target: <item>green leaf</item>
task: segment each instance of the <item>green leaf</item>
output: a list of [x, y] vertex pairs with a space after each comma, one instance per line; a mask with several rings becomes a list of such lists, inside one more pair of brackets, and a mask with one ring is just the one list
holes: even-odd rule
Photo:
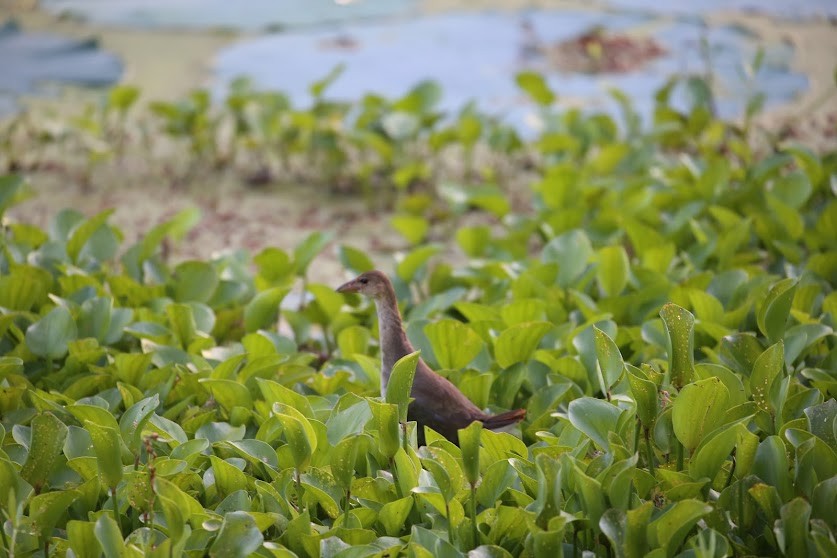
[[306, 493], [314, 499], [319, 504], [329, 517], [336, 518], [340, 513], [340, 503], [342, 496], [342, 491], [336, 483], [334, 478], [325, 470], [315, 468], [311, 468], [305, 474], [301, 475], [301, 483], [305, 489]]
[[290, 448], [296, 468], [301, 471], [307, 468], [313, 454], [317, 447], [317, 437], [313, 427], [305, 416], [297, 410], [291, 407], [277, 403], [274, 407], [274, 414], [280, 421], [283, 427], [285, 437]]
[[40, 357], [51, 360], [59, 359], [67, 355], [69, 342], [77, 338], [77, 327], [68, 309], [63, 306], [57, 306], [38, 321], [27, 328], [25, 340], [28, 347], [31, 352]]
[[790, 311], [798, 283], [795, 279], [788, 278], [778, 282], [771, 288], [758, 310], [757, 321], [759, 329], [770, 341], [774, 343], [782, 339], [786, 328]]
[[377, 438], [378, 449], [389, 459], [395, 455], [401, 446], [401, 441], [399, 435], [399, 409], [397, 405], [370, 400], [369, 402], [374, 418], [374, 423], [378, 433]]
[[384, 504], [381, 508], [377, 516], [377, 520], [381, 523], [385, 534], [389, 536], [398, 536], [404, 531], [407, 524], [407, 519], [413, 508], [414, 499], [413, 496], [409, 496]]
[[150, 418], [159, 405], [159, 395], [155, 394], [154, 396], [145, 398], [133, 405], [124, 412], [120, 418], [119, 424], [122, 437], [128, 447], [137, 455], [140, 449], [142, 431]]
[[173, 270], [174, 288], [173, 297], [176, 302], [207, 302], [211, 299], [219, 284], [219, 278], [216, 270], [211, 264], [199, 261], [188, 261], [180, 264]]
[[85, 221], [79, 225], [73, 228], [67, 242], [67, 254], [72, 262], [77, 263], [80, 254], [82, 250], [91, 238], [106, 222], [115, 209], [108, 209]]
[[247, 476], [237, 467], [231, 463], [218, 457], [211, 455], [210, 460], [214, 475], [215, 485], [217, 491], [220, 498], [224, 498], [238, 491], [247, 489], [248, 483]]
[[619, 408], [609, 402], [589, 397], [581, 397], [570, 402], [568, 409], [568, 416], [571, 424], [606, 451], [611, 451], [608, 433], [616, 431], [618, 422], [622, 412]]
[[166, 312], [172, 332], [181, 348], [188, 349], [191, 342], [195, 339], [197, 332], [197, 326], [191, 305], [173, 303], [166, 306]]
[[591, 241], [584, 230], [571, 230], [552, 239], [544, 247], [541, 257], [543, 262], [553, 262], [559, 264], [559, 271], [557, 281], [560, 286], [565, 288], [574, 285], [576, 281], [585, 271], [594, 253]]
[[620, 351], [614, 342], [605, 332], [594, 326], [593, 328], [594, 332], [597, 357], [601, 372], [603, 376], [605, 384], [603, 387], [603, 392], [607, 392], [621, 377], [625, 367]]
[[405, 282], [408, 283], [414, 280], [419, 270], [426, 264], [429, 259], [441, 250], [440, 246], [433, 244], [429, 244], [416, 248], [405, 255], [397, 255], [396, 258], [397, 263], [396, 272], [399, 278]]
[[49, 537], [62, 515], [66, 513], [71, 504], [77, 500], [82, 494], [76, 490], [61, 490], [63, 491], [51, 492], [35, 495], [29, 502], [29, 518], [34, 529], [39, 533], [41, 537]]
[[399, 359], [393, 367], [390, 377], [386, 383], [385, 390], [385, 402], [398, 405], [400, 423], [407, 421], [407, 410], [410, 402], [410, 398], [417, 365], [421, 354], [417, 351]]
[[694, 375], [694, 316], [684, 308], [668, 302], [661, 310], [660, 314], [669, 337], [669, 360], [670, 382], [678, 389], [690, 382]]
[[126, 547], [120, 529], [114, 518], [107, 514], [101, 514], [95, 524], [94, 531], [96, 538], [103, 549], [105, 558], [122, 558], [126, 553]]
[[466, 480], [470, 483], [472, 487], [476, 485], [479, 479], [480, 467], [480, 443], [482, 428], [482, 423], [478, 421], [474, 421], [468, 427], [459, 430], [458, 437], [462, 455], [463, 470]]
[[309, 93], [316, 99], [320, 99], [324, 94], [327, 88], [342, 75], [346, 68], [345, 64], [341, 63], [334, 66], [323, 78], [312, 83], [309, 87]]
[[754, 365], [749, 380], [749, 384], [753, 399], [759, 409], [774, 415], [779, 410], [774, 408], [770, 400], [771, 389], [776, 379], [781, 378], [784, 366], [784, 344], [780, 341], [767, 349], [759, 356]]
[[672, 420], [675, 435], [682, 445], [691, 452], [698, 446], [706, 434], [720, 426], [727, 410], [727, 404], [729, 397], [728, 391], [720, 379], [714, 377], [695, 382], [684, 387], [675, 399], [672, 408]]
[[95, 523], [88, 521], [71, 520], [67, 522], [67, 536], [70, 547], [78, 558], [99, 558], [102, 553], [102, 549], [95, 535]]
[[628, 372], [628, 380], [631, 391], [637, 406], [637, 414], [643, 426], [647, 428], [651, 427], [656, 419], [659, 407], [657, 386], [649, 380], [641, 370], [629, 365]]
[[374, 270], [375, 266], [371, 259], [364, 252], [346, 245], [339, 245], [337, 251], [339, 260], [344, 267], [358, 275], [368, 271]]
[[332, 240], [333, 234], [320, 231], [315, 231], [307, 236], [301, 243], [297, 245], [294, 251], [294, 262], [296, 266], [296, 272], [299, 276], [303, 276], [307, 274], [308, 267], [313, 260], [328, 244]]
[[280, 304], [290, 290], [286, 288], [274, 287], [258, 293], [244, 308], [244, 324], [246, 332], [253, 332], [260, 329], [269, 328], [276, 323], [278, 317]]
[[31, 420], [31, 437], [28, 456], [20, 472], [20, 476], [35, 488], [35, 492], [40, 492], [50, 475], [56, 467], [66, 439], [68, 434], [68, 427], [51, 413], [45, 412], [38, 415]]
[[696, 481], [703, 478], [714, 479], [721, 469], [724, 462], [730, 455], [739, 440], [739, 432], [747, 418], [741, 421], [721, 427], [704, 439], [696, 449], [689, 462], [689, 475]]
[[393, 228], [399, 233], [412, 245], [416, 245], [420, 243], [424, 240], [429, 229], [429, 222], [423, 217], [412, 215], [397, 215], [391, 218], [390, 222]]
[[90, 435], [96, 456], [99, 474], [102, 482], [107, 488], [115, 490], [123, 476], [123, 467], [121, 459], [121, 441], [119, 432], [116, 428], [95, 423], [89, 420], [84, 420], [84, 426]]
[[339, 349], [342, 356], [348, 358], [355, 354], [366, 354], [368, 349], [369, 343], [371, 336], [367, 328], [357, 325], [353, 325], [340, 330], [337, 339]]
[[555, 95], [548, 86], [545, 79], [541, 74], [530, 71], [525, 71], [517, 74], [515, 78], [517, 85], [524, 91], [538, 104], [544, 107], [551, 105], [555, 100]]
[[431, 344], [435, 359], [442, 368], [457, 370], [465, 367], [483, 350], [484, 343], [477, 333], [465, 324], [456, 320], [446, 319], [428, 324], [424, 329], [426, 335]]
[[648, 538], [653, 547], [659, 547], [663, 549], [666, 556], [673, 556], [684, 540], [686, 536], [700, 519], [712, 511], [712, 507], [706, 503], [693, 499], [687, 499], [675, 503], [660, 516], [648, 525]]
[[609, 297], [620, 295], [627, 285], [630, 271], [630, 265], [628, 259], [627, 254], [622, 246], [607, 246], [600, 249], [596, 255], [596, 260], [598, 264], [596, 271], [596, 277], [599, 288], [604, 295]]
[[553, 324], [546, 322], [525, 322], [508, 328], [501, 333], [494, 343], [494, 352], [498, 365], [502, 368], [507, 368], [519, 362], [524, 362], [530, 359], [544, 336], [553, 329]]

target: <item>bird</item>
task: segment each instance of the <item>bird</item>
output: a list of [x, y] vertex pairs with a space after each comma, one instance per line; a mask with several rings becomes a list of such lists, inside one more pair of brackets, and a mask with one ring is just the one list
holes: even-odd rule
[[[432, 370], [423, 360], [418, 359], [411, 394], [412, 400], [408, 407], [408, 420], [417, 422], [417, 440], [419, 446], [425, 445], [424, 426], [428, 426], [458, 446], [458, 430], [466, 427], [475, 421], [481, 422], [484, 427], [491, 430], [499, 429], [523, 420], [526, 415], [526, 409], [518, 409], [494, 415], [485, 413], [463, 394], [452, 382]], [[406, 336], [393, 285], [387, 275], [380, 271], [375, 270], [364, 273], [338, 287], [336, 291], [340, 293], [358, 293], [374, 300], [379, 324], [379, 335], [381, 351], [381, 388], [384, 395], [394, 365], [401, 358], [416, 351]]]

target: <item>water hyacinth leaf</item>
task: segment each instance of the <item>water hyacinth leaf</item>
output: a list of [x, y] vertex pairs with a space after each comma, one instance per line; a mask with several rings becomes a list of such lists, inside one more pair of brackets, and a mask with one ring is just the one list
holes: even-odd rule
[[808, 421], [810, 432], [821, 439], [831, 448], [837, 448], [837, 400], [832, 398], [822, 403], [805, 409], [804, 413]]
[[268, 443], [255, 439], [244, 439], [229, 441], [226, 443], [234, 448], [251, 463], [261, 463], [275, 469], [279, 469], [279, 464], [275, 450]]
[[571, 401], [568, 407], [568, 417], [572, 425], [587, 436], [600, 447], [606, 451], [610, 451], [610, 445], [607, 433], [616, 431], [617, 425], [622, 412], [618, 407], [606, 401], [589, 397], [583, 397]]
[[289, 291], [287, 288], [274, 287], [263, 291], [259, 293], [245, 306], [244, 313], [244, 322], [245, 330], [249, 333], [262, 329], [269, 328], [276, 323], [279, 312], [279, 306]]
[[337, 340], [341, 355], [348, 358], [356, 354], [366, 354], [371, 335], [367, 328], [358, 325], [354, 325], [341, 329], [338, 335]]
[[399, 419], [402, 423], [407, 420], [407, 412], [416, 369], [419, 359], [419, 352], [417, 351], [399, 359], [393, 367], [389, 380], [386, 385], [385, 402], [392, 404], [397, 405], [399, 412]]
[[368, 438], [360, 435], [353, 435], [343, 439], [334, 445], [330, 466], [332, 474], [336, 482], [345, 490], [349, 490], [354, 475], [357, 458], [362, 446]]
[[811, 512], [811, 505], [802, 498], [798, 497], [783, 505], [780, 512], [781, 520], [775, 525], [774, 530], [786, 556], [802, 556], [809, 555], [809, 524]]
[[426, 218], [414, 215], [396, 215], [390, 219], [391, 226], [407, 240], [410, 245], [418, 245], [424, 240], [429, 230], [430, 225]]
[[368, 404], [365, 400], [359, 402], [332, 414], [326, 422], [326, 432], [329, 443], [336, 444], [347, 437], [361, 433], [364, 427], [372, 417], [372, 413]]
[[396, 258], [397, 263], [396, 268], [396, 272], [399, 278], [407, 284], [414, 280], [419, 270], [423, 268], [430, 258], [437, 254], [441, 249], [440, 245], [432, 244], [427, 244], [411, 251], [405, 255], [397, 255]]
[[378, 514], [377, 519], [381, 524], [387, 536], [399, 536], [405, 529], [405, 523], [410, 512], [413, 508], [414, 499], [411, 495], [388, 503], [382, 506]]
[[213, 397], [224, 410], [230, 414], [235, 407], [248, 409], [252, 407], [252, 397], [249, 390], [242, 384], [235, 381], [223, 379], [219, 379], [201, 378], [200, 383], [210, 391]]
[[767, 484], [776, 488], [782, 501], [787, 501], [792, 493], [792, 479], [789, 473], [790, 467], [784, 443], [778, 436], [769, 436], [758, 445], [751, 472]]
[[155, 394], [154, 396], [145, 398], [139, 401], [126, 410], [120, 418], [119, 425], [122, 437], [128, 447], [136, 453], [139, 449], [143, 428], [159, 405], [159, 395]]
[[595, 343], [598, 362], [605, 382], [604, 390], [605, 392], [613, 386], [621, 377], [625, 366], [620, 351], [614, 342], [605, 332], [594, 326]]
[[364, 252], [346, 245], [340, 245], [337, 250], [339, 260], [344, 267], [356, 274], [360, 274], [375, 269], [375, 266], [371, 259]]
[[700, 519], [712, 511], [712, 507], [701, 501], [693, 499], [687, 499], [675, 503], [659, 517], [648, 525], [648, 539], [654, 547], [661, 547], [664, 551], [666, 556], [672, 556], [682, 543], [686, 536]]
[[535, 321], [518, 324], [504, 330], [494, 342], [494, 351], [497, 362], [502, 368], [508, 368], [517, 363], [529, 360], [537, 348], [541, 340], [553, 327], [552, 323]]
[[464, 368], [483, 350], [484, 343], [477, 333], [465, 324], [456, 320], [447, 319], [431, 323], [425, 326], [424, 330], [431, 344], [434, 356], [441, 368], [454, 370]]
[[530, 71], [525, 71], [517, 74], [515, 78], [517, 85], [525, 92], [538, 104], [545, 107], [551, 105], [555, 99], [555, 95], [547, 84], [545, 79], [541, 74]]
[[71, 504], [77, 500], [82, 494], [76, 490], [64, 490], [34, 495], [29, 502], [29, 517], [32, 526], [42, 537], [50, 535], [53, 529], [56, 525], [62, 514], [66, 513]]
[[325, 470], [316, 468], [310, 468], [307, 472], [301, 475], [301, 482], [307, 494], [313, 498], [323, 509], [329, 517], [336, 518], [340, 512], [340, 502], [344, 493], [336, 483], [334, 477]]
[[77, 338], [77, 327], [69, 310], [63, 306], [57, 306], [36, 322], [28, 327], [25, 338], [27, 346], [31, 352], [40, 357], [50, 360], [60, 359], [67, 354], [69, 342]]
[[721, 342], [721, 347], [719, 355], [723, 364], [727, 366], [735, 372], [745, 377], [749, 376], [757, 359], [763, 352], [764, 348], [755, 336], [747, 333], [738, 333], [724, 337]]
[[105, 225], [106, 221], [115, 210], [113, 209], [108, 209], [85, 221], [72, 229], [67, 242], [67, 254], [72, 262], [77, 263], [80, 254], [82, 250], [91, 238], [101, 227]]
[[482, 423], [475, 421], [467, 427], [458, 431], [459, 443], [462, 454], [463, 471], [467, 480], [472, 486], [476, 486], [479, 479], [480, 467], [480, 444], [482, 428]]
[[375, 427], [378, 433], [377, 441], [379, 450], [388, 458], [392, 458], [401, 446], [399, 435], [399, 410], [398, 405], [391, 404], [370, 400], [370, 404], [374, 419]]
[[32, 266], [19, 265], [0, 277], [0, 307], [12, 310], [29, 311], [34, 307], [38, 307], [45, 302], [52, 282], [52, 276], [48, 271]]
[[594, 532], [598, 533], [600, 528], [600, 520], [608, 506], [600, 481], [587, 476], [578, 466], [574, 466], [574, 478], [581, 497], [582, 508], [586, 513], [593, 527]]
[[126, 546], [119, 526], [110, 514], [101, 514], [95, 524], [94, 529], [95, 535], [104, 552], [105, 558], [118, 558], [126, 555]]
[[174, 286], [173, 297], [176, 302], [198, 302], [205, 303], [209, 301], [218, 287], [219, 279], [217, 272], [211, 264], [199, 261], [188, 261], [180, 264], [174, 269]]
[[798, 282], [793, 279], [789, 278], [777, 282], [770, 290], [758, 310], [757, 315], [757, 323], [760, 330], [773, 344], [783, 338]]
[[102, 549], [95, 535], [95, 523], [87, 521], [71, 520], [67, 522], [67, 536], [70, 547], [78, 558], [99, 558], [102, 553]]
[[774, 414], [779, 410], [774, 408], [770, 400], [771, 389], [776, 379], [782, 376], [784, 364], [784, 344], [780, 341], [765, 350], [758, 358], [754, 364], [749, 380], [749, 385], [754, 401], [759, 409], [769, 413]]
[[594, 253], [591, 241], [583, 230], [573, 230], [562, 234], [550, 240], [544, 248], [541, 257], [544, 262], [554, 262], [559, 264], [558, 284], [565, 288], [571, 286], [582, 274], [588, 266], [588, 262]]
[[670, 381], [678, 389], [690, 382], [694, 373], [694, 316], [684, 308], [668, 302], [661, 310], [660, 314], [669, 337], [669, 363]]
[[50, 412], [45, 412], [34, 417], [31, 422], [31, 440], [29, 444], [29, 451], [26, 461], [20, 471], [20, 476], [34, 487], [36, 493], [41, 491], [50, 475], [58, 464], [58, 459], [61, 453], [68, 434], [68, 427]]
[[210, 459], [215, 480], [215, 484], [219, 497], [224, 498], [238, 491], [246, 490], [248, 485], [247, 476], [235, 465], [211, 454]]
[[110, 489], [115, 490], [123, 476], [123, 467], [121, 457], [121, 439], [119, 430], [110, 426], [101, 425], [86, 419], [83, 425], [90, 435], [96, 456], [99, 474], [102, 483]]
[[277, 403], [272, 411], [282, 424], [285, 438], [290, 446], [295, 465], [298, 470], [304, 470], [309, 464], [313, 453], [317, 447], [317, 437], [313, 427], [305, 416], [293, 407]]
[[618, 296], [625, 288], [629, 279], [630, 267], [626, 251], [623, 246], [607, 246], [600, 249], [596, 255], [597, 266], [596, 273], [596, 278], [599, 288], [605, 297], [609, 297]]
[[321, 231], [315, 231], [307, 236], [303, 241], [298, 244], [294, 250], [294, 255], [293, 260], [296, 267], [296, 272], [300, 277], [305, 275], [311, 262], [328, 244], [332, 240], [333, 234]]
[[727, 410], [727, 404], [729, 397], [728, 390], [718, 378], [707, 378], [690, 384], [684, 387], [676, 397], [672, 406], [672, 421], [675, 435], [682, 445], [690, 451], [694, 450], [708, 433], [720, 426]]
[[648, 380], [644, 373], [640, 370], [628, 364], [628, 380], [631, 391], [637, 406], [637, 415], [644, 427], [649, 428], [656, 419], [659, 407], [657, 387], [652, 381]]
[[166, 312], [171, 330], [174, 335], [179, 346], [184, 349], [188, 348], [197, 335], [197, 324], [191, 306], [185, 304], [173, 303], [166, 306]]
[[611, 508], [603, 513], [599, 521], [599, 528], [604, 535], [609, 539], [615, 554], [616, 558], [624, 558], [628, 556], [627, 539], [627, 517], [624, 511], [615, 508]]
[[725, 425], [705, 439], [696, 449], [688, 464], [689, 475], [696, 481], [705, 478], [714, 479], [724, 462], [728, 458], [740, 439], [739, 431], [744, 421], [740, 421], [730, 425]]

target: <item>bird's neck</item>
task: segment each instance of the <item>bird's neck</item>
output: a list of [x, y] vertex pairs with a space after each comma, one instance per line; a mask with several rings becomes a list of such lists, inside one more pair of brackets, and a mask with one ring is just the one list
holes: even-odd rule
[[404, 331], [400, 314], [394, 292], [389, 296], [381, 297], [375, 300], [377, 314], [379, 325], [379, 332], [382, 362], [382, 376], [381, 381], [382, 393], [384, 393], [394, 364], [402, 357], [414, 351]]

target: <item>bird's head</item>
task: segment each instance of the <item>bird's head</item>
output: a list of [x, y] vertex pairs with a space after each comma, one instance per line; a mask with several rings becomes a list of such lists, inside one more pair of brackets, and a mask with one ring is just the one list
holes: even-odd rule
[[374, 299], [382, 298], [392, 291], [391, 283], [385, 274], [379, 271], [370, 271], [362, 274], [337, 288], [336, 291], [342, 293], [358, 293]]

